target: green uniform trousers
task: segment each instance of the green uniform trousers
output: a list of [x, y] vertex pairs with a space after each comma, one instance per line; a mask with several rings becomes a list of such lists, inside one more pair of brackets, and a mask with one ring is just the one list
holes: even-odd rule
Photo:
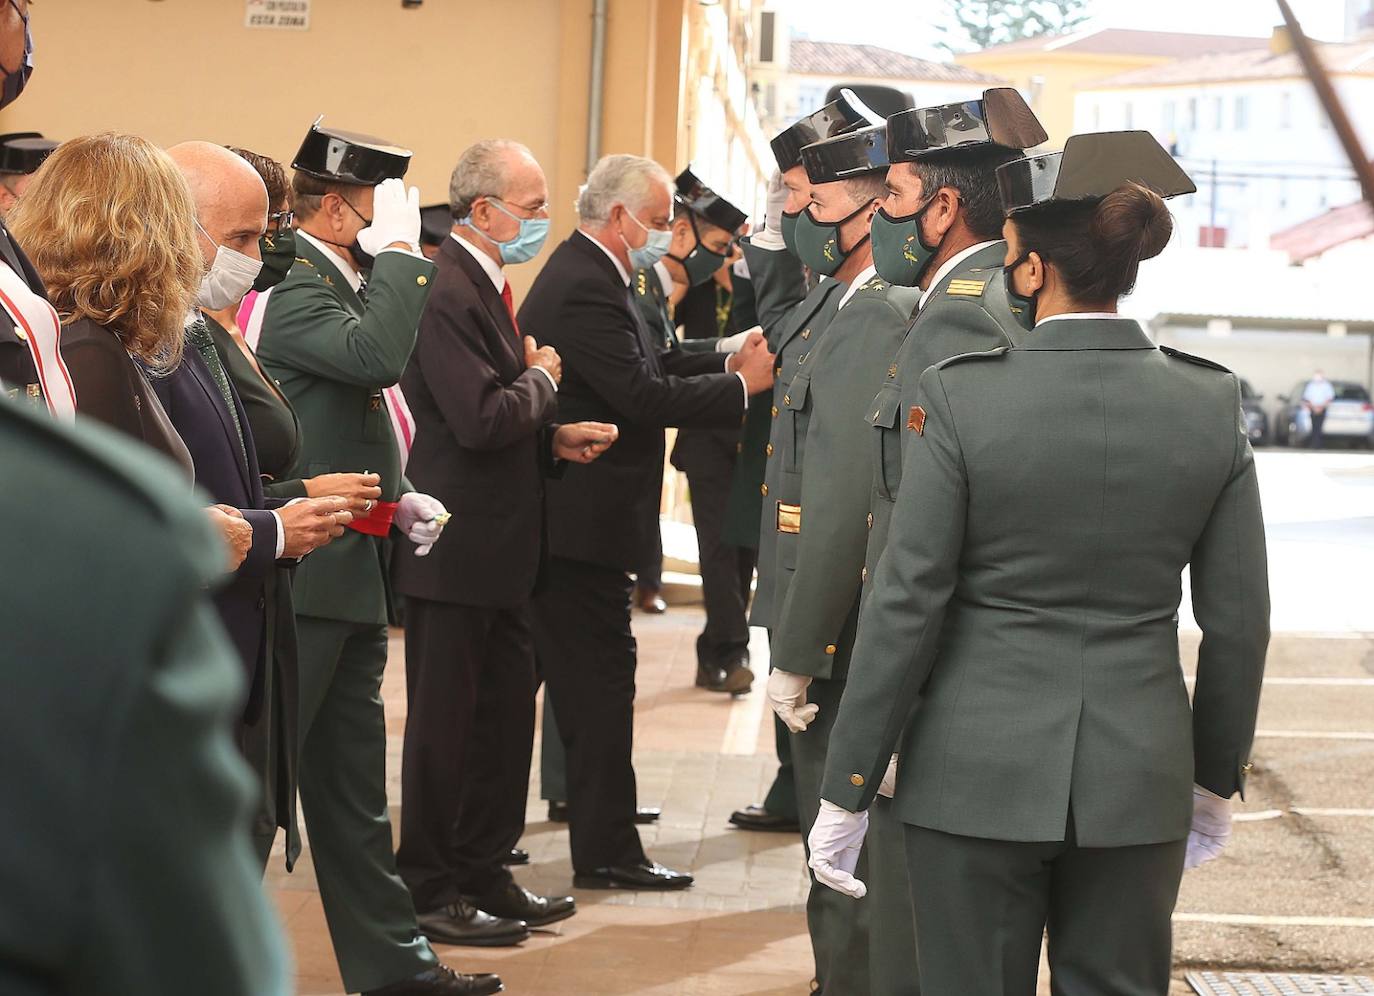
[[386, 730], [380, 687], [387, 656], [387, 633], [384, 625], [355, 623], [298, 615], [302, 753], [299, 768], [299, 791], [318, 885], [343, 983], [349, 993], [379, 988], [420, 973], [438, 963], [428, 944], [416, 931], [412, 898], [396, 871], [391, 824], [386, 794]]
[[1169, 987], [1171, 956], [1171, 918], [1182, 874], [1186, 841], [1105, 848], [1081, 848], [1071, 839], [1064, 842], [1009, 842], [955, 835], [907, 825], [906, 842], [919, 949], [921, 980], [925, 996], [1035, 996], [1042, 937], [1047, 933], [1053, 996], [1164, 996]]
[[541, 800], [567, 802], [567, 756], [557, 725], [550, 696], [546, 692], [544, 698], [541, 731], [540, 770]]
[[795, 774], [791, 754], [790, 735], [785, 725], [774, 715], [773, 720], [775, 735], [775, 750], [779, 765], [773, 782], [762, 803], [765, 810], [772, 815], [797, 819], [798, 815]]

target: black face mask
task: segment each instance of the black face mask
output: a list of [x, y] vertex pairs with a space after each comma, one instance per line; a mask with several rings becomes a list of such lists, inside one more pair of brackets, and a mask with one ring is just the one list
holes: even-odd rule
[[33, 42], [30, 26], [29, 16], [20, 9], [16, 0], [9, 0], [9, 4], [19, 13], [23, 20], [25, 32], [25, 51], [19, 66], [13, 71], [0, 63], [0, 71], [4, 72], [5, 76], [0, 94], [0, 108], [7, 106], [15, 101], [23, 91], [33, 71]]
[[[363, 251], [356, 237], [347, 248], [361, 271], [370, 272], [375, 262], [375, 257]], [[344, 198], [344, 202], [357, 217], [364, 222], [366, 228], [371, 226], [372, 220], [363, 216], [351, 202]]]
[[694, 216], [689, 212], [688, 218], [692, 228], [695, 246], [685, 257], [679, 257], [670, 253], [667, 257], [679, 263], [685, 270], [689, 285], [698, 286], [710, 280], [729, 258], [727, 254], [718, 253], [706, 247], [702, 242]]
[[1031, 251], [1027, 250], [1003, 270], [1006, 292], [1010, 308], [1014, 317], [1022, 327], [1030, 332], [1034, 327], [1036, 318], [1038, 291], [1029, 296], [1021, 295], [1015, 291], [1012, 278], [1015, 270], [1028, 260]]

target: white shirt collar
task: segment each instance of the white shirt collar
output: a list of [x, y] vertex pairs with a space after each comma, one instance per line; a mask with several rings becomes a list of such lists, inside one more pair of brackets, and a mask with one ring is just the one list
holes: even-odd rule
[[467, 240], [462, 238], [456, 233], [450, 233], [450, 237], [462, 247], [476, 260], [490, 280], [498, 293], [502, 292], [506, 284], [506, 278], [501, 267], [489, 256]]
[[630, 286], [631, 279], [629, 273], [614, 254], [602, 243], [583, 229], [578, 229], [579, 233], [590, 241], [606, 255], [612, 262], [626, 287]]
[[986, 248], [997, 244], [1000, 240], [989, 240], [972, 245], [959, 252], [943, 263], [936, 272], [922, 295], [918, 309], [923, 308], [930, 296], [948, 274], [970, 257]]
[[660, 260], [655, 263], [653, 268], [658, 278], [665, 297], [671, 299], [674, 287], [674, 284], [669, 269], [664, 261]]
[[856, 276], [854, 280], [849, 283], [839, 303], [837, 310], [842, 309], [860, 288], [876, 275], [876, 266], [871, 264]]
[[359, 291], [363, 283], [362, 277], [356, 269], [339, 255], [335, 249], [309, 233], [297, 228], [296, 232], [324, 255], [326, 259], [336, 267], [349, 283], [355, 294]]
[[1119, 320], [1127, 318], [1119, 313], [1066, 313], [1052, 316], [1038, 320], [1034, 327], [1053, 321], [1070, 320]]

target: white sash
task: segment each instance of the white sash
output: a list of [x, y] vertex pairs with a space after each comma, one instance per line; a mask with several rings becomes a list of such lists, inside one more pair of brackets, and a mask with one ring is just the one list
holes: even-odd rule
[[32, 291], [22, 277], [8, 265], [0, 264], [0, 305], [13, 321], [17, 333], [26, 340], [31, 352], [45, 400], [52, 416], [68, 422], [74, 421], [76, 410], [76, 398], [70, 375], [60, 354], [60, 320], [56, 312], [47, 301]]

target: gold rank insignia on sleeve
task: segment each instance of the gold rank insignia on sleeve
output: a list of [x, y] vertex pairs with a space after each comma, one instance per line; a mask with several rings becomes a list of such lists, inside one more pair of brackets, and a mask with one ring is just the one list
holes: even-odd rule
[[778, 533], [799, 534], [801, 522], [801, 506], [788, 504], [777, 501], [776, 526]]
[[981, 297], [987, 284], [987, 280], [963, 279], [955, 279], [948, 285], [947, 296], [968, 296]]
[[910, 408], [907, 423], [907, 427], [911, 430], [915, 431], [918, 435], [923, 435], [924, 426], [926, 422], [926, 413], [922, 406], [917, 405]]

